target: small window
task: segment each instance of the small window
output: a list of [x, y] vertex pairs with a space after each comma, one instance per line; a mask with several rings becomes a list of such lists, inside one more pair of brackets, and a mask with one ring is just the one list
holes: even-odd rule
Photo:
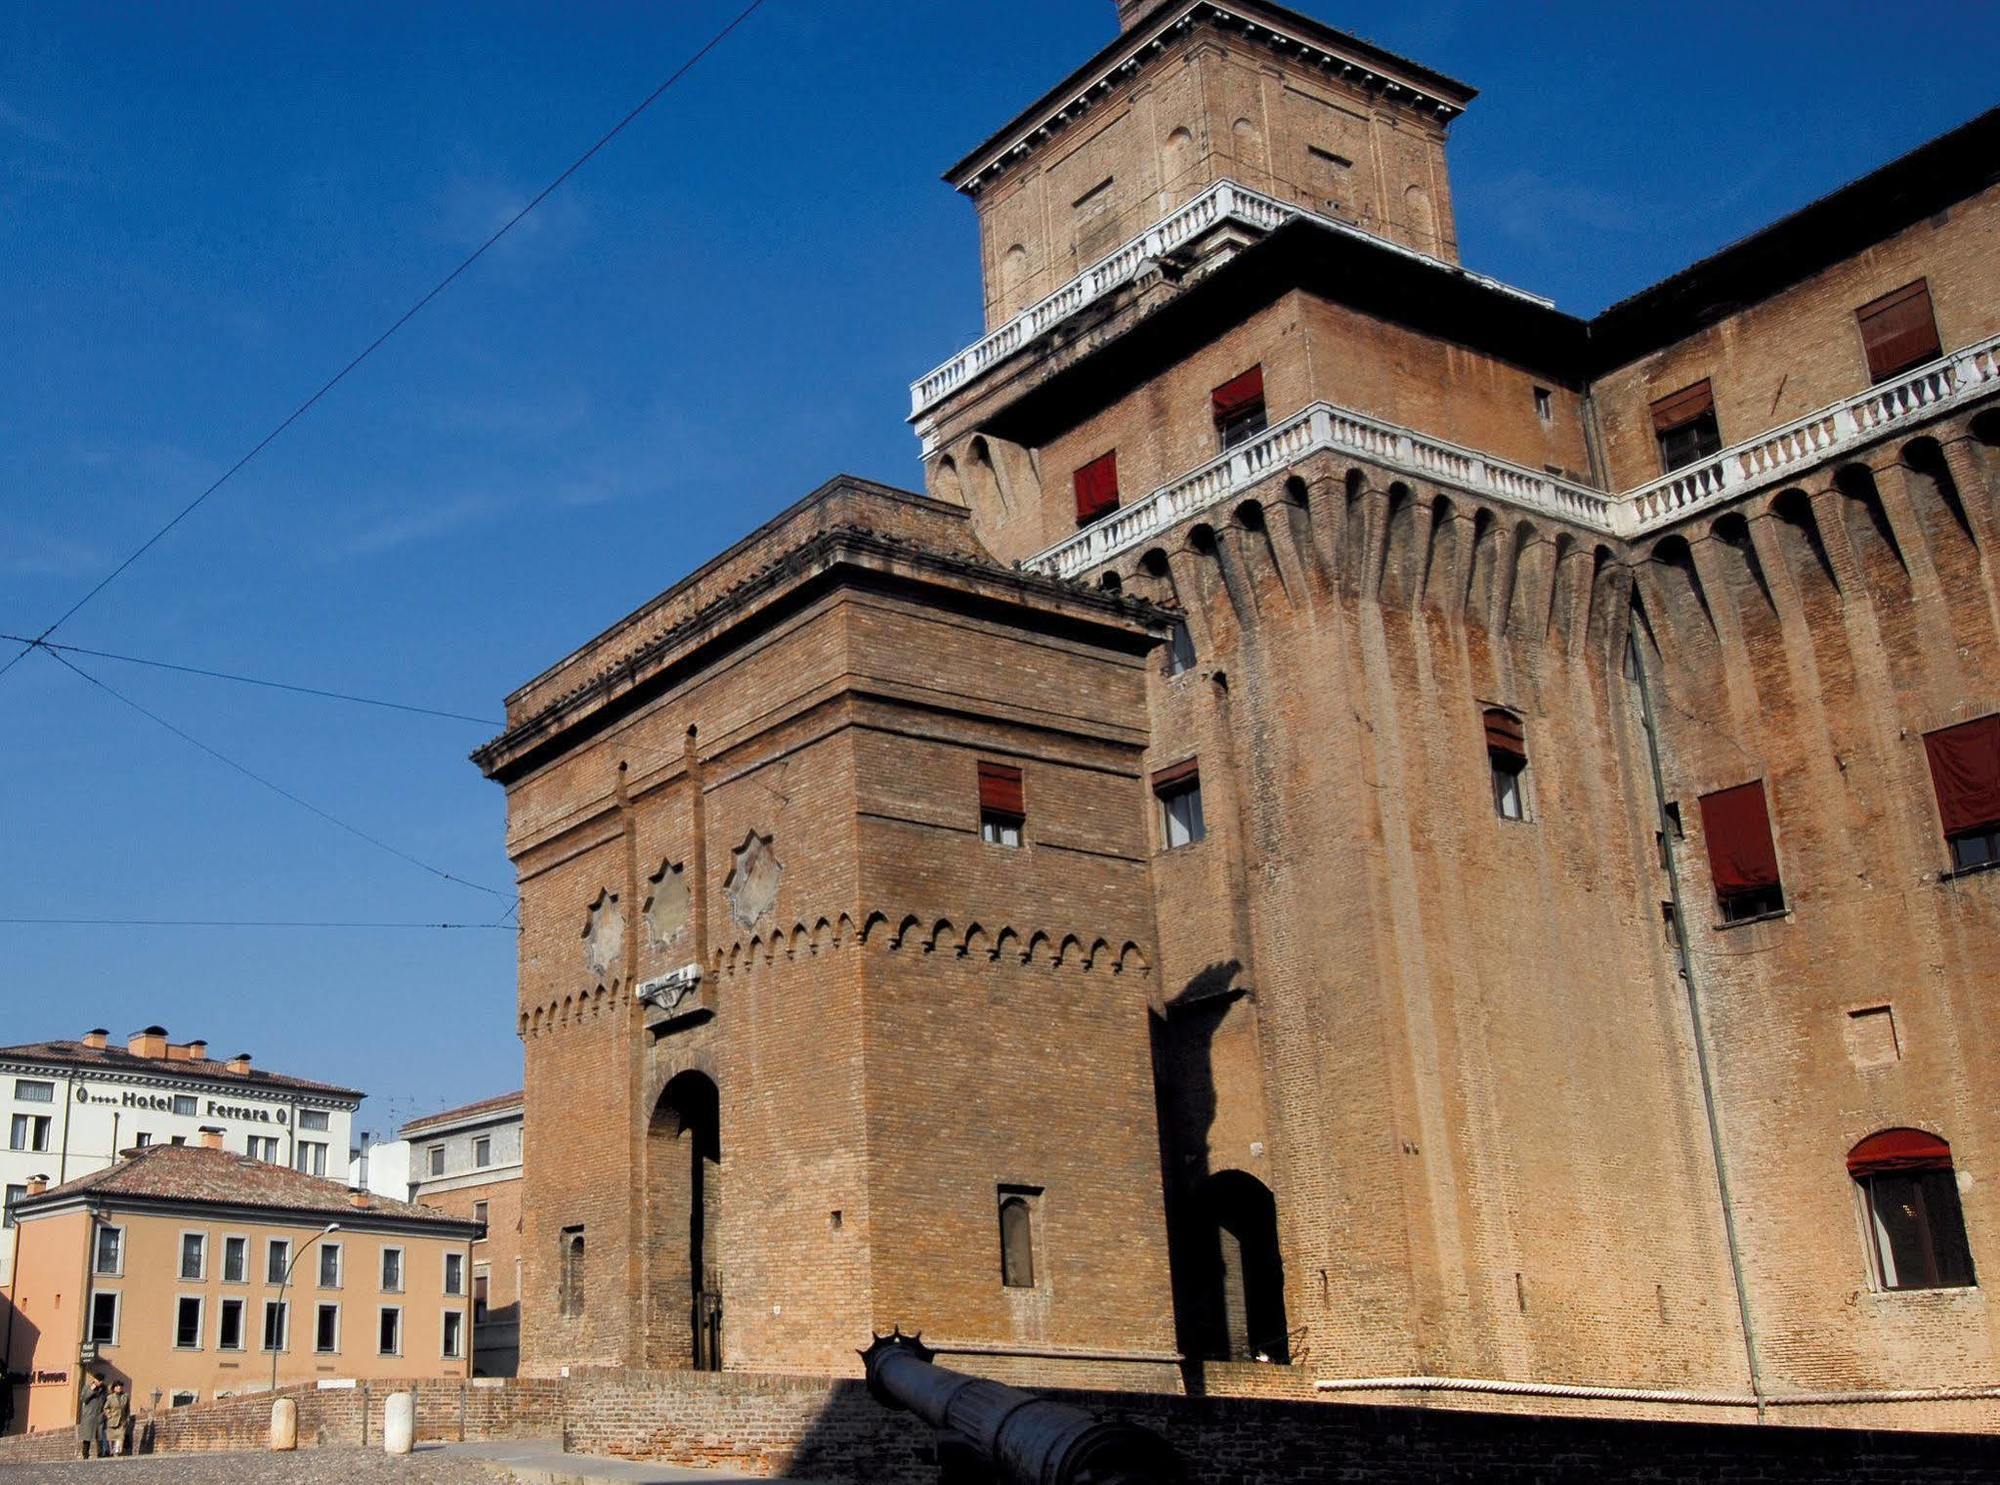
[[1519, 717], [1505, 709], [1487, 709], [1482, 716], [1495, 810], [1500, 818], [1524, 822], [1527, 818], [1525, 780], [1528, 761], [1523, 723]]
[[291, 1259], [291, 1245], [288, 1240], [274, 1239], [269, 1241], [267, 1252], [267, 1283], [282, 1284], [287, 1280]]
[[275, 1136], [254, 1136], [247, 1137], [247, 1153], [253, 1159], [272, 1164], [278, 1163], [280, 1156], [280, 1140]]
[[281, 1302], [273, 1300], [265, 1302], [263, 1314], [262, 1349], [266, 1353], [282, 1352], [288, 1349], [289, 1301]]
[[464, 1313], [459, 1310], [448, 1310], [443, 1313], [442, 1342], [442, 1356], [447, 1359], [458, 1359], [464, 1356]]
[[207, 1236], [200, 1233], [183, 1233], [181, 1239], [179, 1269], [179, 1276], [183, 1281], [199, 1282], [206, 1278]]
[[337, 1243], [323, 1242], [320, 1247], [318, 1261], [318, 1287], [325, 1289], [336, 1289], [342, 1287], [343, 1246]]
[[24, 1079], [17, 1079], [14, 1084], [14, 1095], [17, 1101], [40, 1104], [51, 1104], [54, 1100], [55, 1085], [52, 1081]]
[[475, 1323], [483, 1322], [488, 1313], [490, 1296], [490, 1273], [486, 1270], [482, 1269], [475, 1272], [473, 1284], [473, 1310]]
[[1722, 920], [1730, 924], [1783, 913], [1785, 900], [1762, 780], [1701, 797], [1700, 803], [1704, 836]]
[[1213, 417], [1221, 449], [1225, 452], [1253, 439], [1265, 431], [1268, 425], [1262, 366], [1258, 365], [1213, 390], [1211, 396]]
[[154, 1136], [148, 1132], [140, 1132], [135, 1135], [135, 1148], [150, 1148], [154, 1142]]
[[124, 1235], [123, 1228], [100, 1226], [97, 1231], [93, 1272], [97, 1276], [122, 1276], [123, 1243]]
[[187, 1389], [177, 1389], [170, 1394], [169, 1403], [171, 1409], [180, 1409], [194, 1406], [200, 1400], [198, 1391]]
[[1871, 383], [1879, 383], [1940, 357], [1941, 347], [1927, 280], [1920, 279], [1875, 300], [1856, 311]]
[[1004, 1287], [1031, 1289], [1037, 1286], [1034, 1245], [1035, 1205], [1040, 1193], [1037, 1188], [1002, 1186], [999, 1190], [999, 1223], [1002, 1283]]
[[473, 1143], [473, 1163], [476, 1168], [485, 1169], [493, 1164], [492, 1150], [492, 1141], [490, 1137], [481, 1137]]
[[564, 1229], [561, 1236], [559, 1309], [562, 1317], [575, 1318], [583, 1315], [585, 1306], [585, 1233], [582, 1227]]
[[4, 1215], [0, 1217], [0, 1227], [11, 1229], [16, 1225], [15, 1207], [18, 1202], [25, 1198], [27, 1189], [24, 1184], [10, 1184], [5, 1185], [4, 1194]]
[[302, 1130], [310, 1132], [324, 1132], [330, 1129], [330, 1117], [327, 1110], [301, 1110], [298, 1117], [298, 1127]]
[[116, 1345], [118, 1341], [120, 1298], [117, 1292], [98, 1292], [92, 1296], [90, 1316], [89, 1339], [95, 1345]]
[[239, 1298], [223, 1299], [220, 1304], [218, 1335], [218, 1349], [225, 1351], [242, 1351], [245, 1345], [244, 1321], [245, 1301]]
[[176, 1116], [192, 1118], [197, 1116], [199, 1107], [197, 1099], [190, 1095], [174, 1095], [172, 1099], [172, 1111]]
[[1533, 388], [1533, 402], [1537, 417], [1544, 424], [1552, 423], [1554, 419], [1554, 404], [1552, 391], [1548, 388], [1537, 386]]
[[1018, 767], [982, 761], [977, 765], [982, 840], [989, 844], [1017, 849], [1022, 843], [1022, 831], [1025, 821], [1025, 807], [1023, 771]]
[[378, 1353], [385, 1356], [399, 1356], [402, 1351], [402, 1310], [398, 1307], [384, 1307], [379, 1311]]
[[1088, 525], [1114, 512], [1120, 504], [1116, 451], [1112, 451], [1093, 460], [1076, 470], [1073, 477], [1078, 527]]
[[388, 1248], [383, 1250], [381, 1257], [381, 1288], [384, 1292], [397, 1293], [402, 1291], [404, 1284], [404, 1256], [401, 1248]]
[[203, 1301], [198, 1297], [178, 1297], [176, 1308], [175, 1348], [179, 1350], [201, 1350], [203, 1333]]
[[1944, 835], [1956, 870], [1969, 871], [2000, 863], [2000, 714], [1949, 727], [1926, 735], [1925, 743]]
[[22, 1152], [47, 1153], [50, 1149], [51, 1116], [44, 1115], [16, 1114], [12, 1116], [10, 1130], [10, 1147], [13, 1151]]
[[448, 1296], [462, 1296], [464, 1289], [464, 1255], [456, 1252], [447, 1252], [444, 1256], [444, 1293]]
[[444, 1145], [438, 1145], [429, 1148], [427, 1155], [427, 1168], [430, 1176], [435, 1177], [444, 1175], [446, 1151]]
[[1205, 825], [1197, 761], [1192, 759], [1158, 772], [1153, 776], [1152, 787], [1160, 806], [1162, 837], [1165, 849], [1171, 850], [1205, 840]]
[[1190, 628], [1184, 619], [1175, 619], [1170, 626], [1166, 663], [1166, 675], [1171, 676], [1181, 675], [1193, 670], [1198, 660]]
[[1714, 455], [1723, 447], [1715, 414], [1711, 382], [1707, 379], [1651, 404], [1651, 411], [1663, 472], [1671, 472]]
[[340, 1306], [331, 1302], [317, 1305], [315, 1331], [315, 1352], [321, 1355], [337, 1354], [339, 1350]]
[[1862, 1202], [1875, 1281], [1884, 1290], [1972, 1287], [1975, 1281], [1950, 1148], [1946, 1141], [1918, 1129], [1895, 1129], [1872, 1135], [1851, 1150], [1847, 1162]]
[[225, 1238], [223, 1270], [222, 1276], [224, 1283], [245, 1283], [247, 1279], [249, 1241], [246, 1237], [233, 1236]]
[[[482, 1200], [474, 1203], [473, 1212], [473, 1219], [484, 1230], [489, 1224], [490, 1205], [488, 1201]], [[480, 1240], [484, 1240], [486, 1235], [483, 1230]]]
[[324, 1142], [300, 1141], [297, 1146], [295, 1165], [299, 1172], [314, 1176], [325, 1177], [327, 1168], [328, 1145]]

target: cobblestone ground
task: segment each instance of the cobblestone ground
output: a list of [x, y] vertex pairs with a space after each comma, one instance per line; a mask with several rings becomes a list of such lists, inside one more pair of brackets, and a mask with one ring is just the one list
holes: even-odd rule
[[183, 1454], [62, 1464], [0, 1465], [0, 1485], [78, 1485], [87, 1481], [100, 1485], [504, 1485], [508, 1477], [481, 1462], [448, 1458], [436, 1451], [420, 1449], [408, 1458], [394, 1460], [379, 1450], [322, 1449], [282, 1456], [267, 1454]]

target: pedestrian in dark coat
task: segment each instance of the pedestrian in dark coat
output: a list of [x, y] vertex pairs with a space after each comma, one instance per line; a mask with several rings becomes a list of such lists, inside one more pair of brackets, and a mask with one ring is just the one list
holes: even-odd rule
[[77, 1433], [84, 1459], [91, 1459], [94, 1448], [102, 1455], [105, 1413], [106, 1387], [101, 1375], [91, 1374], [87, 1379], [79, 1407]]

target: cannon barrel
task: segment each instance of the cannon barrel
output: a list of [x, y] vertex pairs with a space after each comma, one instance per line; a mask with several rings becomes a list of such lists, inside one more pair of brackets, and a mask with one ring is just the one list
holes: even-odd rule
[[936, 1365], [933, 1351], [899, 1332], [878, 1338], [864, 1354], [869, 1392], [885, 1406], [910, 1412], [944, 1435], [956, 1437], [996, 1480], [1013, 1485], [1171, 1485], [1184, 1479], [1178, 1456], [1160, 1437], [1136, 1425], [1101, 1419], [1087, 1411], [990, 1380], [964, 1375]]

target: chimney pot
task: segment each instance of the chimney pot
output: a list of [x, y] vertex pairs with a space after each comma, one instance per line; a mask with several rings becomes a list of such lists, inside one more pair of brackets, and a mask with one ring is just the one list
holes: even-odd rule
[[199, 1146], [206, 1149], [219, 1150], [223, 1148], [224, 1131], [220, 1127], [212, 1126], [203, 1126], [198, 1131]]
[[132, 1056], [154, 1060], [165, 1060], [169, 1055], [168, 1033], [164, 1028], [156, 1025], [147, 1027], [135, 1033], [128, 1039], [127, 1050]]
[[26, 1195], [30, 1197], [40, 1196], [49, 1189], [49, 1177], [44, 1174], [37, 1174], [29, 1177], [26, 1186]]
[[105, 1028], [96, 1028], [87, 1032], [82, 1041], [86, 1047], [93, 1050], [105, 1050], [108, 1045], [109, 1031]]
[[238, 1052], [227, 1064], [228, 1072], [239, 1075], [247, 1075], [251, 1069], [251, 1054], [247, 1052]]
[[208, 1044], [205, 1039], [195, 1039], [187, 1043], [185, 1049], [189, 1058], [193, 1060], [207, 1060]]

